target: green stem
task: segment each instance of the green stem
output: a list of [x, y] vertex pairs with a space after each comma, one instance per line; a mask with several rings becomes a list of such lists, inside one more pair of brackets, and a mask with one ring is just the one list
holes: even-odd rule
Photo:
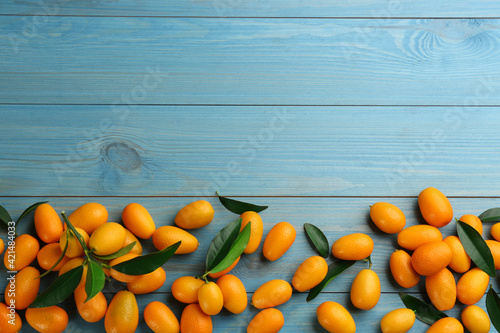
[[75, 228], [71, 223], [67, 217], [64, 211], [60, 213], [61, 214], [67, 225], [67, 226], [73, 233], [76, 237], [83, 249], [87, 257], [91, 252], [90, 250], [87, 246], [83, 237]]
[[93, 250], [89, 250], [91, 251], [85, 251], [86, 255], [85, 263], [87, 263], [91, 260], [99, 264], [101, 268], [108, 269], [108, 270], [111, 269], [111, 266], [100, 261], [93, 255]]
[[196, 277], [202, 279], [207, 283], [209, 282], [207, 278], [207, 277], [210, 272], [208, 271], [204, 273], [201, 277]]
[[96, 262], [98, 262], [101, 266], [102, 267], [107, 269], [111, 269], [111, 266], [107, 264], [100, 262], [96, 260]]
[[368, 259], [369, 265], [369, 269], [371, 269], [372, 265], [371, 256], [370, 256], [366, 259]]

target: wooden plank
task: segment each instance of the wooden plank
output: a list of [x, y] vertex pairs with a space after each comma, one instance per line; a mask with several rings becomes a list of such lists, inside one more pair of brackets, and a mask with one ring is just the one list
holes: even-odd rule
[[422, 20], [406, 19], [384, 20], [362, 19], [233, 19], [205, 18], [49, 17], [33, 23], [33, 17], [1, 16], [0, 21], [0, 34], [8, 37], [0, 40], [1, 75], [0, 90], [0, 103], [100, 104], [211, 104], [290, 105], [500, 105], [499, 57], [494, 56], [499, 46], [499, 20], [452, 20], [444, 19]]
[[480, 108], [402, 107], [247, 107], [225, 106], [135, 106], [127, 108], [114, 108], [110, 106], [5, 106], [0, 106], [0, 117], [3, 129], [0, 133], [0, 179], [3, 196], [34, 195], [44, 196], [93, 195], [169, 196], [196, 195], [213, 195], [217, 189], [226, 195], [260, 196], [416, 196], [424, 187], [435, 186], [449, 196], [498, 196], [499, 173], [496, 166], [500, 164], [500, 158], [493, 143], [497, 141], [499, 120], [496, 108]]
[[339, 1], [316, 0], [305, 3], [298, 0], [285, 1], [281, 0], [266, 1], [256, 0], [203, 0], [181, 1], [170, 0], [159, 2], [152, 0], [135, 1], [131, 0], [100, 0], [86, 1], [82, 0], [67, 2], [52, 0], [45, 0], [40, 2], [33, 0], [22, 1], [4, 0], [0, 9], [0, 14], [46, 15], [125, 16], [211, 16], [222, 17], [226, 16], [285, 17], [378, 17], [382, 18], [403, 17], [499, 17], [499, 8], [497, 2], [486, 0], [480, 0], [474, 3], [465, 1], [451, 3], [447, 2], [398, 0], [384, 1], [380, 0], [367, 2], [363, 0]]
[[[317, 321], [316, 309], [323, 301], [335, 301], [346, 307], [352, 315], [356, 323], [357, 332], [379, 332], [381, 318], [391, 310], [404, 307], [397, 294], [382, 294], [379, 303], [373, 309], [366, 311], [357, 309], [350, 305], [349, 296], [345, 294], [336, 294], [332, 293], [320, 300], [316, 299], [308, 303], [294, 294], [290, 301], [278, 307], [285, 317], [285, 324], [280, 333], [303, 332], [315, 332], [319, 333], [326, 332]], [[250, 305], [243, 313], [236, 315], [232, 314], [225, 310], [216, 316], [212, 316], [213, 331], [219, 333], [246, 332], [246, 327], [258, 310]], [[137, 299], [140, 315], [139, 327], [135, 332], [140, 333], [152, 332], [145, 323], [143, 317], [143, 308], [152, 301], [161, 301], [169, 306], [179, 320], [184, 306], [167, 294], [149, 294], [147, 295], [139, 295]], [[88, 323], [82, 320], [75, 308], [72, 300], [61, 305], [68, 311], [69, 321], [67, 332], [76, 333], [104, 332], [104, 320], [94, 323]], [[416, 320], [411, 332], [425, 332], [429, 326]], [[461, 308], [456, 307], [452, 310], [446, 311], [448, 315], [460, 319]], [[23, 320], [23, 332], [30, 333], [37, 333]], [[484, 298], [477, 305], [485, 309]], [[111, 300], [111, 295], [107, 295], [108, 302]], [[495, 332], [493, 326], [490, 332]]]
[[[294, 271], [301, 261], [314, 253], [307, 242], [301, 225], [306, 222], [313, 223], [323, 230], [330, 242], [345, 234], [353, 232], [364, 232], [370, 234], [376, 243], [373, 255], [373, 268], [381, 278], [383, 292], [380, 303], [373, 310], [367, 311], [356, 310], [349, 302], [349, 291], [351, 282], [359, 270], [366, 267], [366, 263], [358, 263], [339, 276], [324, 292], [311, 302], [305, 302], [306, 293], [294, 293], [291, 301], [280, 307], [286, 317], [286, 325], [282, 332], [313, 331], [322, 332], [315, 318], [316, 307], [323, 302], [331, 300], [339, 302], [348, 308], [355, 318], [359, 331], [375, 331], [382, 316], [390, 310], [404, 306], [397, 296], [398, 291], [409, 292], [421, 298], [426, 298], [421, 293], [425, 290], [423, 278], [417, 287], [409, 289], [400, 288], [392, 280], [388, 267], [388, 259], [395, 247], [395, 236], [383, 234], [375, 229], [368, 220], [368, 206], [379, 200], [378, 198], [241, 198], [244, 200], [271, 206], [261, 214], [264, 222], [265, 235], [275, 223], [284, 220], [293, 224], [298, 231], [296, 241], [290, 250], [279, 260], [271, 263], [262, 259], [258, 252], [244, 257], [233, 271], [246, 285], [249, 299], [260, 284], [271, 279], [280, 278], [290, 281]], [[208, 198], [215, 208], [215, 220], [205, 228], [192, 231], [198, 238], [201, 244], [199, 249], [191, 255], [176, 256], [165, 265], [167, 280], [164, 286], [158, 291], [149, 295], [141, 295], [137, 297], [142, 317], [142, 312], [146, 304], [154, 300], [159, 300], [168, 304], [179, 318], [184, 305], [175, 300], [170, 293], [170, 286], [178, 276], [203, 274], [203, 261], [209, 242], [218, 229], [236, 216], [227, 211], [213, 198]], [[122, 208], [129, 202], [139, 202], [149, 209], [158, 226], [171, 224], [178, 209], [196, 198], [47, 198], [58, 211], [65, 210], [69, 213], [84, 202], [98, 201], [106, 206], [110, 214], [109, 220], [119, 221]], [[236, 316], [225, 312], [213, 318], [216, 332], [244, 332], [247, 324], [258, 311], [250, 306], [243, 314]], [[484, 209], [500, 205], [499, 199], [485, 198], [461, 198], [452, 200], [456, 218], [466, 213], [480, 214]], [[69, 312], [71, 320], [70, 332], [80, 332], [101, 331], [103, 323], [91, 324], [84, 323], [77, 314], [71, 298], [62, 304]], [[385, 198], [401, 208], [407, 216], [408, 226], [419, 223], [421, 219], [416, 208], [416, 198]], [[8, 198], [2, 197], [0, 203], [9, 210], [15, 220], [24, 208], [32, 203], [35, 198]], [[124, 283], [113, 282], [107, 284], [104, 291], [109, 301], [116, 291], [124, 289]], [[30, 216], [19, 225], [19, 232], [34, 232]], [[441, 229], [444, 235], [454, 234], [454, 227], [453, 223]], [[447, 314], [458, 317], [463, 306], [459, 304]], [[6, 283], [6, 276], [3, 271], [0, 276], [0, 291], [4, 290]], [[425, 325], [417, 321], [414, 331], [419, 332], [424, 331]], [[150, 240], [142, 242], [147, 251], [153, 250]], [[148, 332], [145, 323], [141, 320], [139, 332]], [[500, 290], [497, 279], [491, 279], [494, 289]], [[485, 238], [489, 238], [489, 224], [485, 224]], [[50, 283], [46, 278], [42, 283], [42, 290]], [[5, 231], [2, 227], [0, 237], [5, 240]], [[484, 308], [484, 297], [478, 304]], [[26, 324], [26, 332], [32, 332]]]
[[[315, 253], [308, 242], [303, 229], [303, 223], [313, 223], [323, 230], [331, 245], [337, 239], [344, 235], [355, 232], [362, 232], [371, 235], [376, 245], [372, 255], [373, 269], [380, 275], [382, 282], [382, 290], [386, 292], [396, 292], [405, 290], [395, 285], [388, 267], [388, 260], [393, 251], [398, 247], [395, 236], [379, 232], [369, 220], [369, 205], [379, 201], [389, 201], [401, 208], [407, 216], [408, 226], [420, 223], [422, 219], [417, 207], [416, 198], [244, 198], [245, 201], [269, 205], [270, 208], [261, 213], [264, 223], [264, 236], [277, 222], [286, 221], [293, 224], [297, 231], [297, 238], [291, 249], [279, 261], [269, 262], [263, 257], [261, 247], [253, 255], [243, 256], [233, 273], [241, 278], [249, 292], [255, 291], [262, 283], [272, 279], [284, 279], [290, 282], [296, 269], [301, 262]], [[192, 197], [168, 198], [52, 198], [3, 198], [0, 202], [11, 214], [15, 220], [26, 207], [37, 201], [48, 200], [58, 212], [65, 210], [68, 214], [82, 204], [88, 202], [99, 202], [106, 206], [110, 215], [109, 220], [121, 222], [121, 212], [129, 202], [140, 202], [150, 211], [156, 222], [157, 226], [172, 225], [176, 214], [181, 207], [197, 199]], [[176, 256], [165, 265], [167, 272], [167, 281], [159, 292], [170, 292], [171, 283], [178, 277], [188, 275], [194, 276], [204, 274], [206, 253], [212, 239], [221, 228], [238, 216], [223, 208], [217, 198], [206, 198], [215, 208], [215, 220], [205, 228], [189, 231], [199, 239], [200, 247], [193, 254]], [[482, 198], [459, 198], [450, 200], [455, 210], [455, 217], [459, 218], [464, 214], [470, 213], [478, 215], [486, 209], [500, 205], [500, 199]], [[342, 274], [324, 291], [335, 292], [348, 292], [353, 278], [362, 269], [368, 267], [367, 263], [359, 262]], [[27, 232], [34, 234], [33, 224], [28, 219], [20, 225], [19, 233]], [[444, 236], [455, 234], [455, 224], [452, 223], [441, 229]], [[146, 252], [155, 251], [151, 240], [141, 242]], [[107, 286], [107, 291], [113, 291], [124, 285], [116, 282]], [[491, 224], [485, 224], [484, 238], [491, 238], [489, 232]], [[423, 278], [420, 286], [410, 289], [413, 293], [424, 289]], [[0, 291], [4, 290], [6, 281], [0, 280]], [[5, 240], [5, 228], [1, 228], [1, 238]], [[495, 287], [499, 286], [496, 281], [491, 280]], [[50, 283], [48, 279], [42, 283]]]

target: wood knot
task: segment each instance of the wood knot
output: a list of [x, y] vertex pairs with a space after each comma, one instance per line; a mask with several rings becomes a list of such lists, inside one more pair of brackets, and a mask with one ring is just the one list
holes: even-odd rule
[[142, 164], [142, 160], [141, 157], [135, 148], [131, 147], [129, 144], [121, 142], [115, 142], [103, 147], [103, 154], [107, 161], [115, 167], [124, 171], [132, 171], [140, 168]]

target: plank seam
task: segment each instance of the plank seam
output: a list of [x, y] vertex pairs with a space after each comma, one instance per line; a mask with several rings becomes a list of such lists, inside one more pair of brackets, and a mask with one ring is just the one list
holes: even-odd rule
[[[27, 196], [19, 195], [3, 195], [5, 196], [0, 196], [0, 198], [202, 198], [218, 198], [214, 195], [161, 195], [144, 196], [132, 195], [66, 195], [68, 196], [60, 195], [31, 195]], [[327, 196], [315, 195], [311, 196], [303, 195], [284, 195], [280, 196], [266, 195], [224, 195], [225, 197], [236, 198], [347, 198], [345, 199], [354, 198], [416, 198], [419, 196], [348, 196], [350, 195], [342, 196]], [[460, 199], [499, 199], [500, 196], [447, 196], [447, 198]]]
[[13, 103], [4, 103], [0, 102], [0, 106], [115, 106], [119, 105], [136, 106], [180, 106], [191, 107], [195, 106], [218, 107], [409, 107], [420, 108], [427, 107], [429, 108], [444, 107], [483, 108], [487, 108], [500, 107], [500, 105], [492, 104], [477, 105], [473, 104], [442, 104], [444, 105], [434, 104], [423, 105], [417, 104], [287, 104], [289, 105], [283, 104], [115, 104], [93, 103]]
[[0, 17], [21, 17], [40, 16], [63, 17], [86, 17], [109, 18], [157, 18], [204, 19], [291, 19], [324, 20], [376, 20], [380, 19], [387, 20], [400, 20], [423, 19], [448, 20], [482, 19], [500, 19], [500, 16], [464, 16], [458, 17], [436, 16], [386, 16], [388, 17], [380, 16], [307, 16], [303, 17], [299, 16], [224, 16], [200, 15], [202, 16], [178, 15], [115, 15], [69, 14], [47, 15], [39, 15], [17, 14], [13, 13], [11, 14], [0, 14]]

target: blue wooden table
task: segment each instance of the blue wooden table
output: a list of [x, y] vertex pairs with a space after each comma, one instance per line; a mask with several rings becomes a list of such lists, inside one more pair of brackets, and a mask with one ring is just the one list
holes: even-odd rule
[[[183, 306], [171, 296], [170, 286], [178, 276], [203, 274], [205, 254], [211, 239], [235, 215], [222, 208], [214, 192], [271, 207], [262, 213], [265, 234], [279, 221], [291, 222], [298, 231], [297, 240], [285, 256], [275, 262], [267, 262], [260, 253], [244, 256], [233, 271], [244, 283], [250, 296], [262, 282], [277, 278], [290, 281], [299, 262], [314, 254], [301, 227], [307, 222], [319, 226], [331, 242], [351, 232], [366, 232], [374, 238], [373, 268], [383, 281], [380, 303], [370, 311], [357, 310], [351, 305], [348, 294], [353, 277], [368, 264], [359, 262], [342, 274], [317, 299], [306, 303], [306, 293], [295, 293], [289, 302], [279, 307], [286, 317], [283, 332], [323, 332], [315, 316], [316, 306], [329, 299], [344, 304], [353, 315], [359, 332], [379, 332], [379, 321], [386, 312], [403, 306], [396, 292], [405, 291], [392, 280], [387, 258], [397, 246], [394, 236], [382, 234], [369, 222], [369, 205], [384, 200], [398, 205], [407, 216], [407, 225], [423, 223], [415, 198], [427, 186], [437, 187], [450, 198], [456, 218], [467, 213], [477, 214], [500, 203], [500, 113], [500, 4], [490, 0], [467, 1], [397, 0], [386, 1], [342, 0], [189, 0], [185, 1], [83, 0], [1, 0], [0, 13], [0, 203], [16, 218], [30, 204], [47, 199], [57, 210], [70, 212], [85, 202], [100, 202], [108, 208], [111, 221], [120, 221], [121, 211], [130, 202], [140, 202], [150, 211], [158, 226], [171, 225], [179, 208], [201, 197], [213, 203], [216, 218], [209, 226], [192, 232], [201, 242], [196, 253], [174, 257], [165, 266], [168, 281], [154, 294], [138, 296], [141, 319], [138, 332], [150, 332], [141, 316], [145, 305], [156, 299], [166, 303], [180, 319]], [[214, 332], [243, 332], [257, 310], [250, 305], [240, 316], [224, 311], [214, 318]], [[71, 317], [67, 332], [103, 332], [103, 321], [90, 325], [80, 318], [71, 299], [62, 304]], [[104, 290], [108, 300], [125, 285], [116, 282], [107, 284]], [[425, 298], [424, 280], [406, 292]], [[31, 216], [20, 225], [22, 232], [34, 232]], [[447, 314], [458, 318], [464, 306], [459, 304]], [[427, 326], [417, 320], [412, 332], [424, 332]], [[456, 233], [453, 222], [442, 230], [445, 235]], [[0, 294], [6, 286], [5, 271], [1, 271]], [[145, 250], [153, 251], [152, 241], [144, 241]], [[34, 332], [25, 321], [22, 332]], [[6, 228], [0, 228], [0, 237], [6, 240]], [[493, 287], [500, 290], [497, 280], [492, 278]], [[485, 226], [485, 236], [489, 237], [490, 224]], [[43, 278], [42, 289], [51, 281]]]

